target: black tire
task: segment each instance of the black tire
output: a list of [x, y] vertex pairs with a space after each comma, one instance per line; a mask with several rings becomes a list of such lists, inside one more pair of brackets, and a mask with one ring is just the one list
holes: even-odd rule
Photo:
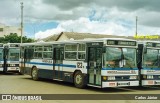
[[74, 83], [75, 87], [80, 88], [84, 88], [86, 86], [84, 82], [84, 75], [79, 71], [77, 71], [74, 76]]
[[31, 73], [32, 79], [36, 81], [39, 80], [38, 75], [38, 69], [35, 67], [34, 66]]

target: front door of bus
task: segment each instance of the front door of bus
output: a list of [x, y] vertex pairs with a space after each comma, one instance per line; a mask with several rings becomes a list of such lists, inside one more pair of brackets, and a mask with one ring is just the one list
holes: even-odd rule
[[54, 77], [52, 78], [57, 79], [62, 79], [63, 77], [62, 73], [63, 75], [63, 64], [64, 52], [64, 48], [62, 47], [56, 47], [58, 48], [54, 48], [54, 62], [53, 66], [54, 64], [53, 73]]
[[89, 61], [88, 62], [89, 68], [88, 72], [89, 70], [89, 84], [100, 85], [101, 85], [101, 75], [102, 61], [102, 48], [100, 47], [89, 47], [88, 55], [88, 59]]

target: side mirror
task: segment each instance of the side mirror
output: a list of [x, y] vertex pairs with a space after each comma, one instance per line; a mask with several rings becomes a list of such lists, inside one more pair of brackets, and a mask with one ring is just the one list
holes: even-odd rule
[[160, 54], [158, 54], [157, 57], [158, 61], [160, 61]]
[[147, 52], [147, 48], [145, 46], [143, 50], [144, 52], [145, 55]]
[[157, 55], [158, 67], [160, 67], [160, 54]]

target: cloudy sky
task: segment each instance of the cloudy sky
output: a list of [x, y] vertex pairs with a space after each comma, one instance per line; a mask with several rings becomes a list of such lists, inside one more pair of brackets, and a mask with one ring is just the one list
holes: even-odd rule
[[37, 38], [44, 38], [50, 35], [59, 33], [63, 31], [74, 32], [82, 32], [103, 34], [122, 35], [128, 35], [133, 36], [135, 33], [135, 27], [136, 16], [138, 16], [138, 34], [141, 35], [156, 35], [156, 34], [160, 35], [160, 10], [159, 3], [160, 5], [160, 0], [0, 0], [0, 23], [7, 25], [20, 26], [21, 17], [20, 10], [20, 2], [23, 2], [24, 6], [24, 32], [27, 37]]

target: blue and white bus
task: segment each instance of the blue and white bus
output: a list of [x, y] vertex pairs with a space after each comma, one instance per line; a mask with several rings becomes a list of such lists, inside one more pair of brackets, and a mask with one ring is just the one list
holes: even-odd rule
[[76, 41], [72, 41], [58, 42], [48, 43], [44, 42], [40, 43], [25, 43], [21, 45], [21, 51], [22, 55], [20, 68], [23, 68], [24, 74], [28, 74], [31, 75], [33, 80], [37, 80], [40, 78], [44, 78], [62, 81], [65, 81], [74, 83], [76, 87], [81, 88], [85, 87], [86, 85], [100, 88], [113, 87], [135, 86], [139, 86], [139, 82], [138, 78], [139, 72], [136, 63], [136, 56], [137, 42], [134, 40], [124, 39], [105, 38], [101, 39], [86, 40]]
[[20, 73], [19, 63], [20, 55], [20, 44], [18, 43], [7, 43], [9, 44], [4, 44], [3, 54], [4, 64], [3, 63], [4, 67], [3, 65], [4, 68], [3, 69], [4, 73], [13, 72]]
[[144, 42], [138, 42], [138, 55], [137, 59], [138, 59], [137, 61], [138, 67], [140, 70], [140, 85], [143, 86], [147, 86], [160, 85], [160, 42], [146, 41], [142, 41]]
[[3, 66], [4, 62], [3, 53], [3, 47], [4, 49], [3, 43], [0, 43], [0, 72], [3, 72]]

